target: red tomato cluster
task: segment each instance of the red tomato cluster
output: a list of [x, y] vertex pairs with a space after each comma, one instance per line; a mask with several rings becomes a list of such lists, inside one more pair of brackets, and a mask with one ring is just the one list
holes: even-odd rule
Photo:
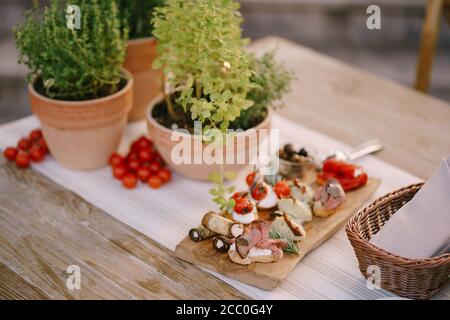
[[331, 159], [324, 162], [323, 167], [323, 171], [319, 174], [317, 178], [319, 183], [324, 184], [327, 180], [332, 178], [338, 180], [345, 192], [356, 189], [363, 186], [367, 183], [368, 177], [361, 167], [342, 161], [338, 161], [334, 159]]
[[18, 143], [16, 147], [9, 147], [4, 150], [4, 155], [7, 160], [15, 162], [17, 167], [21, 169], [29, 168], [31, 162], [41, 162], [49, 152], [46, 142], [44, 138], [40, 129], [36, 129], [31, 131], [28, 137], [21, 138]]
[[143, 183], [147, 183], [151, 188], [156, 189], [160, 188], [163, 184], [170, 181], [172, 176], [171, 171], [164, 166], [164, 162], [159, 154], [155, 149], [151, 140], [143, 136], [132, 143], [130, 150], [126, 156], [124, 157], [115, 152], [110, 156], [109, 163], [112, 168], [113, 175], [116, 179], [121, 180], [123, 186], [128, 189], [132, 189], [136, 187], [139, 180]]

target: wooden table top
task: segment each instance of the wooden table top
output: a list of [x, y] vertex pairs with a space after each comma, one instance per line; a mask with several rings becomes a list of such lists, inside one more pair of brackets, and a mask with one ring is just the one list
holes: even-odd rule
[[[0, 299], [115, 299], [244, 299], [249, 298], [211, 275], [190, 264], [177, 259], [174, 254], [151, 239], [132, 229], [36, 172], [32, 170], [20, 171], [0, 158]], [[277, 46], [279, 58], [297, 74], [292, 93], [285, 99], [287, 107], [279, 112], [306, 126], [347, 143], [355, 145], [371, 138], [378, 138], [386, 145], [386, 149], [378, 154], [379, 158], [425, 179], [431, 174], [444, 156], [450, 153], [450, 105], [402, 86], [359, 70], [313, 51], [279, 38], [269, 37], [253, 43], [250, 49], [257, 52]], [[66, 286], [66, 267], [77, 263], [83, 270], [83, 290], [68, 290]]]

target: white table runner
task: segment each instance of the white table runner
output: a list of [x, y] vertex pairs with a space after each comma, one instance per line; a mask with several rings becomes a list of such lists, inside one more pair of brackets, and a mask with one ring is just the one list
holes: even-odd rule
[[[171, 183], [158, 190], [153, 190], [144, 185], [130, 191], [123, 188], [117, 180], [113, 180], [110, 168], [89, 172], [76, 172], [61, 167], [52, 158], [48, 158], [42, 163], [32, 167], [62, 186], [74, 192], [122, 222], [134, 228], [173, 251], [176, 245], [187, 233], [190, 228], [197, 226], [203, 214], [209, 209], [216, 209], [214, 204], [209, 201], [210, 197], [208, 193], [209, 183], [192, 181], [175, 174]], [[385, 290], [369, 290], [366, 286], [366, 281], [360, 273], [354, 253], [343, 228], [337, 234], [303, 259], [286, 280], [276, 290], [268, 292], [239, 282], [214, 273], [213, 274], [254, 299], [379, 299], [396, 297]], [[314, 145], [320, 151], [335, 149], [349, 151], [349, 146], [274, 114], [273, 128], [280, 128], [281, 142], [294, 141], [301, 145]], [[382, 183], [374, 198], [400, 187], [420, 181], [418, 178], [373, 157], [367, 157], [357, 162], [366, 168], [369, 175], [381, 178]], [[39, 123], [35, 117], [31, 116], [0, 127], [0, 149], [15, 144], [19, 139], [33, 129], [39, 127]], [[130, 141], [141, 135], [146, 133], [146, 124], [142, 121], [128, 126], [127, 130], [120, 149], [126, 151]], [[441, 299], [450, 299], [450, 284], [434, 298]]]

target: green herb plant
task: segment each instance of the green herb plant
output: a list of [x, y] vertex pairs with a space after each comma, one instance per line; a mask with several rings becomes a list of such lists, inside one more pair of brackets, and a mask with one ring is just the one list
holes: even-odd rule
[[214, 172], [210, 174], [209, 179], [213, 182], [214, 186], [208, 192], [213, 196], [212, 200], [217, 204], [222, 212], [226, 212], [231, 213], [235, 205], [235, 200], [231, 198], [231, 196], [235, 190], [235, 186], [228, 186], [230, 187], [225, 186], [225, 179], [231, 180], [235, 179], [236, 175], [234, 172], [225, 172], [224, 173], [222, 169], [220, 172]]
[[246, 98], [253, 101], [254, 105], [248, 109], [242, 111], [239, 117], [232, 124], [232, 128], [240, 128], [245, 130], [253, 127], [265, 119], [269, 108], [275, 109], [285, 106], [280, 101], [284, 95], [290, 91], [290, 85], [293, 78], [293, 73], [286, 69], [284, 65], [276, 61], [275, 56], [275, 51], [271, 51], [264, 54], [260, 57], [251, 56], [251, 68], [253, 72], [251, 81], [254, 85], [249, 91]]
[[[269, 106], [275, 106], [275, 101], [280, 100], [283, 95], [289, 91], [292, 74], [275, 61], [274, 53], [268, 53], [259, 58], [245, 51], [247, 40], [242, 38], [240, 26], [242, 22], [238, 3], [233, 0], [166, 0], [165, 5], [154, 10], [153, 27], [153, 34], [158, 40], [159, 58], [153, 62], [153, 68], [164, 70], [164, 100], [170, 120], [177, 123], [185, 121], [187, 127], [195, 120], [201, 121], [204, 135], [212, 129], [218, 129], [224, 133], [228, 128], [245, 130], [255, 126], [266, 118]], [[234, 207], [234, 200], [229, 199], [233, 189], [225, 187], [224, 181], [229, 178], [229, 174], [221, 171], [210, 175], [214, 185], [210, 192], [213, 196], [213, 201], [218, 204], [220, 209], [228, 211]]]
[[147, 37], [152, 36], [153, 26], [150, 22], [155, 8], [164, 4], [164, 0], [116, 0], [120, 14], [123, 26], [129, 31], [129, 39], [135, 39]]
[[212, 128], [220, 128], [223, 132], [228, 128], [230, 123], [238, 118], [242, 110], [246, 110], [253, 105], [253, 101], [247, 99], [247, 94], [253, 86], [251, 82], [252, 71], [250, 67], [251, 61], [248, 54], [243, 50], [247, 41], [242, 39], [240, 26], [242, 19], [238, 11], [239, 5], [235, 0], [167, 0], [166, 5], [155, 9], [153, 34], [158, 40], [158, 49], [160, 56], [153, 63], [154, 68], [163, 68], [165, 76], [165, 83], [180, 92], [174, 102], [167, 93], [164, 98], [170, 115], [174, 119], [183, 117], [182, 113], [188, 113], [192, 120], [201, 120], [204, 130]]
[[58, 0], [52, 0], [47, 8], [43, 9], [36, 6], [25, 14], [25, 21], [14, 29], [16, 45], [20, 52], [19, 57], [19, 62], [25, 64], [30, 69], [27, 78], [28, 82], [39, 80], [35, 85], [37, 90], [50, 98], [66, 100], [86, 100], [106, 96], [114, 93], [120, 89], [120, 84], [124, 77], [121, 70], [125, 55], [126, 31], [121, 31], [116, 2], [106, 0], [72, 0], [69, 4], [79, 6], [81, 13], [81, 29], [69, 29], [66, 24], [65, 11], [69, 3]]

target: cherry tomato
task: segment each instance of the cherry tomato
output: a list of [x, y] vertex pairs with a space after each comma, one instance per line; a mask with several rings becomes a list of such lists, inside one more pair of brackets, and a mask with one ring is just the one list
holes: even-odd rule
[[124, 164], [120, 164], [112, 168], [113, 174], [113, 175], [115, 178], [120, 180], [124, 177], [127, 172], [127, 169], [125, 165]]
[[4, 155], [7, 160], [11, 161], [15, 161], [18, 151], [17, 149], [12, 147], [9, 147], [4, 150]]
[[152, 173], [152, 174], [156, 174], [160, 171], [161, 167], [161, 163], [157, 162], [158, 161], [154, 161], [150, 164], [149, 168]]
[[241, 198], [243, 198], [247, 196], [248, 196], [248, 192], [244, 192], [243, 191], [239, 192], [235, 192], [232, 196], [232, 198], [236, 201], [237, 201]]
[[158, 173], [158, 175], [164, 183], [171, 181], [172, 175], [171, 171], [165, 168], [162, 168]]
[[19, 147], [17, 148], [24, 151], [28, 151], [32, 145], [30, 140], [26, 138], [21, 138], [23, 139], [20, 139], [17, 146]]
[[149, 139], [144, 136], [141, 136], [140, 138], [133, 142], [131, 149], [135, 151], [137, 151], [146, 148], [150, 148], [152, 147], [152, 143]]
[[153, 161], [159, 162], [162, 166], [165, 163], [161, 156], [158, 152], [155, 152], [154, 154]]
[[31, 131], [29, 135], [30, 140], [32, 141], [36, 141], [42, 137], [43, 135], [42, 136], [42, 131], [40, 129], [36, 129], [32, 131]]
[[45, 157], [45, 153], [41, 147], [35, 145], [30, 148], [29, 152], [31, 160], [35, 162], [41, 162]]
[[268, 188], [269, 188], [267, 184], [263, 182], [259, 182], [251, 191], [251, 195], [254, 200], [259, 201], [265, 198], [268, 192]]
[[109, 161], [109, 165], [113, 167], [115, 167], [117, 166], [125, 163], [125, 161], [123, 157], [117, 153], [114, 153], [110, 156]]
[[27, 153], [22, 151], [18, 153], [16, 157], [16, 163], [17, 167], [22, 169], [27, 168], [29, 167], [30, 163], [30, 155]]
[[291, 192], [289, 185], [284, 181], [280, 181], [275, 184], [274, 189], [275, 192], [279, 199], [284, 198], [289, 196]]
[[35, 142], [34, 144], [40, 147], [46, 154], [49, 153], [49, 150], [46, 142], [44, 138], [42, 137], [36, 141]]
[[162, 179], [158, 176], [156, 175], [152, 175], [148, 180], [148, 184], [151, 188], [156, 189], [160, 188], [163, 183]]
[[146, 167], [140, 167], [137, 171], [137, 177], [143, 182], [147, 182], [151, 175], [150, 169]]
[[127, 156], [126, 159], [127, 162], [131, 160], [137, 160], [138, 162], [139, 158], [139, 152], [137, 151], [130, 151]]
[[124, 175], [122, 179], [122, 184], [125, 188], [129, 189], [132, 189], [136, 187], [137, 183], [137, 179], [135, 175], [130, 173], [128, 173]]
[[154, 156], [152, 151], [151, 148], [146, 147], [139, 150], [138, 155], [139, 153], [139, 160], [142, 162], [150, 162], [152, 161]]
[[137, 140], [133, 142], [132, 143], [130, 148], [130, 152], [135, 152], [139, 151], [139, 145]]
[[239, 214], [246, 214], [252, 212], [254, 207], [253, 203], [247, 198], [241, 198], [236, 201], [236, 204], [234, 208], [234, 211]]
[[252, 185], [255, 178], [256, 174], [255, 172], [248, 174], [246, 178], [246, 182], [248, 186], [251, 186]]
[[140, 167], [142, 167], [149, 168], [151, 163], [149, 162], [140, 162]]
[[139, 169], [140, 165], [139, 161], [137, 160], [129, 160], [127, 163], [127, 168], [132, 171], [137, 171]]

